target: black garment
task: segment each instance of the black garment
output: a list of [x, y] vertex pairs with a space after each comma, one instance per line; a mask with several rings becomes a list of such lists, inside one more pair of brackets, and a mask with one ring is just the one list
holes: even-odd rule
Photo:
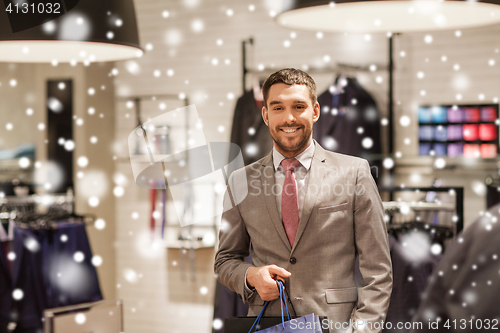
[[[327, 150], [360, 157], [367, 159], [370, 164], [374, 178], [377, 182], [381, 172], [381, 162], [375, 160], [375, 156], [382, 153], [380, 133], [380, 114], [375, 102], [371, 95], [363, 88], [355, 78], [346, 78], [347, 84], [338, 92], [331, 93], [329, 89], [324, 92], [317, 98], [320, 105], [320, 118], [315, 124], [313, 130], [313, 138], [317, 141]], [[363, 147], [362, 143], [364, 138], [370, 138], [372, 141], [372, 146], [368, 148]], [[378, 173], [375, 173], [374, 166], [379, 168]], [[358, 128], [362, 128], [363, 133], [358, 133]]]
[[[249, 305], [248, 303], [244, 303], [238, 296], [238, 294], [232, 291], [227, 287], [223, 285], [216, 279], [216, 286], [214, 300], [214, 320], [217, 319], [221, 320], [223, 324], [226, 318], [233, 317], [242, 317], [247, 316]], [[217, 330], [214, 327], [212, 331], [214, 333], [224, 333], [224, 327]], [[251, 256], [247, 256], [245, 259], [245, 262], [252, 263]]]
[[[235, 317], [243, 317], [247, 315], [248, 311], [248, 304], [243, 303], [241, 299], [237, 297], [236, 293], [231, 291], [230, 289], [223, 285], [218, 281], [216, 281], [215, 297], [214, 304], [214, 320], [219, 318], [223, 324], [226, 318]], [[213, 329], [212, 332], [215, 333], [224, 333], [224, 326], [220, 329]]]
[[[500, 264], [500, 225], [498, 221], [500, 217], [500, 204], [497, 204], [470, 226], [459, 234], [453, 243], [447, 250], [435, 270], [425, 291], [425, 296], [413, 318], [413, 322], [422, 322], [422, 329], [416, 329], [411, 332], [489, 332], [500, 327], [500, 308], [497, 303], [500, 293], [500, 280], [499, 276]], [[439, 316], [440, 320], [438, 329], [429, 328], [429, 319], [433, 324]]]
[[[3, 246], [0, 246], [0, 333], [7, 333], [7, 326], [9, 322], [17, 322], [16, 332], [32, 333], [41, 332], [43, 325], [42, 319], [44, 310], [47, 304], [44, 290], [41, 267], [41, 259], [40, 246], [31, 230], [24, 230], [16, 227], [14, 230], [14, 237], [12, 249], [16, 256], [11, 265], [12, 271], [9, 270], [7, 261]], [[23, 297], [19, 300], [13, 300], [13, 291], [17, 289], [23, 292]]]
[[[91, 264], [92, 254], [84, 224], [78, 224], [63, 222], [57, 222], [57, 229], [45, 230], [40, 231], [38, 237], [41, 246], [41, 250], [43, 273], [43, 279], [47, 297], [48, 307], [51, 308], [102, 300], [102, 296], [95, 267]], [[76, 262], [77, 256], [74, 255], [78, 252], [83, 255], [83, 260], [80, 262]]]
[[[248, 91], [239, 98], [236, 105], [234, 113], [231, 136], [231, 142], [237, 144], [241, 149], [244, 162], [245, 165], [251, 164], [263, 157], [270, 152], [273, 146], [273, 141], [268, 128], [262, 118], [261, 108], [259, 108], [255, 99], [253, 91]], [[227, 173], [229, 174], [235, 170], [231, 170]]]
[[[17, 326], [14, 333], [41, 333], [43, 328], [43, 311], [48, 308], [97, 301], [102, 299], [95, 268], [91, 263], [92, 255], [84, 224], [78, 224], [59, 222], [57, 230], [44, 230], [36, 231], [15, 227], [12, 249], [16, 256], [12, 263], [12, 270], [9, 269], [4, 247], [0, 245], [0, 333], [6, 333], [8, 323], [16, 320]], [[17, 301], [12, 298], [14, 289], [20, 289], [23, 294], [23, 298]], [[75, 255], [79, 251], [85, 256], [81, 262], [77, 262]]]
[[500, 185], [499, 179], [495, 179], [489, 178], [493, 180], [492, 181], [489, 185], [487, 181], [486, 184], [486, 205], [487, 209], [489, 209], [493, 206], [499, 203], [500, 203], [500, 192], [498, 189]]
[[421, 295], [424, 291], [428, 280], [437, 264], [438, 258], [433, 256], [429, 253], [424, 259], [414, 263], [405, 256], [405, 251], [409, 251], [393, 236], [389, 234], [389, 239], [393, 272], [393, 286], [390, 303], [385, 322], [393, 324], [391, 329], [384, 329], [383, 332], [395, 332], [400, 333], [410, 331], [406, 328], [397, 329], [397, 324], [400, 322], [404, 323], [410, 322], [412, 317], [415, 313], [421, 301]]

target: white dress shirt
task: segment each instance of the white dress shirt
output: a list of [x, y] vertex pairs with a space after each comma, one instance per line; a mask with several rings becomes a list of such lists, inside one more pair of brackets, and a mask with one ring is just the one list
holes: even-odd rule
[[5, 230], [2, 223], [0, 223], [0, 242], [8, 241], [12, 241], [14, 237], [14, 231], [15, 223], [11, 220], [9, 220], [9, 222], [7, 230]]

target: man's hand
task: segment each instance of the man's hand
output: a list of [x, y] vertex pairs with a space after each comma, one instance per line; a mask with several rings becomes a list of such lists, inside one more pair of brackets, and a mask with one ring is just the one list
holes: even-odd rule
[[283, 280], [283, 278], [291, 277], [291, 273], [284, 269], [275, 265], [267, 265], [269, 266], [254, 267], [250, 267], [247, 272], [247, 283], [249, 287], [255, 287], [262, 300], [267, 301], [271, 301], [279, 298], [279, 290], [275, 280]]

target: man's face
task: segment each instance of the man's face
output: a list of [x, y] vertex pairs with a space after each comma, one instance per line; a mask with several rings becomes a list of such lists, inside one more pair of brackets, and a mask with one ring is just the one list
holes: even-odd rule
[[264, 120], [269, 129], [277, 150], [284, 156], [288, 158], [294, 157], [307, 148], [311, 142], [313, 125], [319, 118], [320, 113], [319, 104], [312, 105], [309, 91], [306, 85], [289, 85], [280, 83], [271, 86], [267, 100], [267, 105], [262, 108], [262, 115]]

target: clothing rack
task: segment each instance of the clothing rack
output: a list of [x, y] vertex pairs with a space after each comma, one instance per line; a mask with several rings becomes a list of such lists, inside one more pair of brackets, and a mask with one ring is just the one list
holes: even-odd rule
[[[309, 66], [305, 69], [308, 73], [315, 74], [332, 74], [336, 73], [343, 74], [353, 72], [371, 72], [370, 65], [361, 65], [355, 64], [341, 63], [337, 62], [335, 66], [327, 66], [323, 67]], [[271, 74], [277, 70], [276, 68], [272, 68], [266, 67], [260, 69], [250, 68], [247, 64], [247, 46], [249, 45], [254, 46], [254, 37], [250, 37], [242, 41], [242, 85], [243, 93], [246, 93], [247, 88], [246, 83], [247, 75], [252, 74]], [[387, 65], [376, 64], [376, 71], [384, 71], [388, 69]]]
[[[66, 194], [53, 194], [24, 196], [20, 197], [12, 196], [1, 198], [0, 209], [1, 227], [0, 248], [0, 282], [3, 291], [0, 297], [0, 301], [3, 306], [1, 310], [2, 322], [1, 332], [18, 332], [19, 330], [29, 332], [41, 332], [43, 325], [41, 320], [44, 310], [102, 299], [96, 268], [92, 263], [93, 257], [86, 230], [87, 218], [94, 219], [92, 215], [76, 215], [73, 210], [74, 198], [71, 190]], [[11, 294], [17, 289], [24, 290], [24, 298], [12, 300]], [[65, 286], [77, 284], [79, 277], [85, 284], [85, 288], [73, 288], [69, 289]], [[81, 260], [74, 256], [78, 252]], [[74, 261], [68, 259], [74, 257]]]
[[443, 204], [435, 203], [422, 203], [416, 202], [412, 203], [388, 202], [384, 202], [384, 208], [389, 209], [397, 208], [397, 206], [407, 205], [416, 210], [425, 211], [423, 210], [432, 211], [450, 211], [455, 212], [456, 222], [454, 218], [455, 230], [455, 235], [459, 233], [463, 229], [464, 223], [464, 191], [463, 187], [379, 187], [379, 192], [390, 192], [391, 194], [395, 192], [411, 191], [419, 193], [420, 192], [428, 192], [453, 193], [455, 197], [455, 204], [453, 205], [442, 203]]
[[58, 211], [72, 214], [75, 210], [74, 205], [76, 204], [71, 190], [66, 194], [52, 194], [19, 196], [8, 196], [0, 199], [0, 212], [10, 211], [20, 213], [46, 213], [52, 211]]
[[33, 195], [19, 197], [11, 196], [0, 198], [0, 220], [13, 220], [18, 227], [26, 229], [56, 229], [57, 225], [53, 221], [59, 219], [74, 223], [78, 223], [89, 224], [94, 222], [96, 218], [94, 214], [89, 214], [79, 215], [75, 214], [75, 200], [71, 189], [65, 194], [55, 194]]

